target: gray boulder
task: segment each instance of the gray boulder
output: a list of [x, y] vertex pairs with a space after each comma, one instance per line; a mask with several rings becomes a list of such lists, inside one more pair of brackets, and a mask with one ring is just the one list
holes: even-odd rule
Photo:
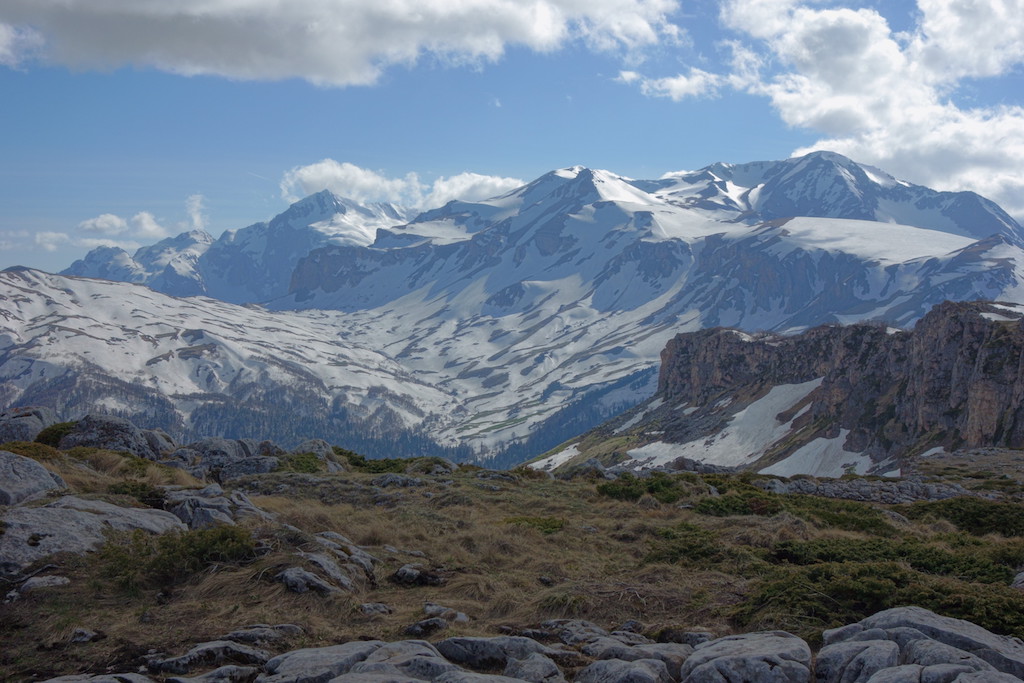
[[[628, 661], [613, 659], [596, 661], [580, 671], [575, 679], [575, 683], [671, 683], [674, 679], [669, 673], [664, 662], [657, 660], [643, 660]], [[744, 679], [754, 681], [760, 683], [761, 679]]]
[[64, 676], [48, 679], [41, 683], [154, 683], [153, 679], [143, 675], [135, 673], [115, 673], [111, 674], [100, 674], [96, 675], [86, 674], [77, 674]]
[[563, 674], [553, 660], [540, 653], [533, 653], [522, 659], [509, 659], [503, 674], [507, 677], [527, 681], [531, 683], [561, 683], [565, 681]]
[[523, 683], [518, 679], [514, 679], [499, 675], [484, 674], [459, 670], [461, 671], [452, 671], [433, 679], [434, 683]]
[[5, 531], [0, 537], [0, 573], [14, 574], [36, 561], [58, 552], [81, 554], [98, 549], [107, 541], [103, 531], [110, 529], [129, 531], [139, 529], [156, 534], [186, 530], [185, 526], [176, 516], [164, 511], [145, 508], [124, 508], [100, 501], [83, 499], [72, 496], [66, 496], [43, 506], [34, 508], [18, 507], [9, 510], [4, 517]]
[[253, 644], [261, 644], [275, 642], [300, 635], [304, 632], [301, 627], [291, 624], [270, 625], [266, 624], [254, 624], [231, 632], [223, 636], [219, 640], [231, 640], [237, 642]]
[[551, 649], [530, 638], [514, 636], [487, 637], [454, 637], [437, 642], [437, 648], [447, 659], [460, 665], [479, 670], [504, 669], [510, 659], [524, 659], [533, 653], [548, 654]]
[[333, 583], [350, 592], [356, 592], [357, 589], [352, 579], [350, 574], [343, 570], [341, 566], [330, 557], [324, 553], [309, 553], [299, 551], [297, 555], [306, 560], [321, 570]]
[[248, 683], [256, 679], [259, 673], [259, 669], [255, 667], [232, 665], [226, 665], [211, 671], [191, 677], [174, 676], [167, 678], [165, 683]]
[[229, 463], [220, 469], [217, 478], [222, 482], [227, 482], [244, 476], [271, 473], [280, 467], [280, 459], [272, 456], [254, 456]]
[[900, 647], [892, 640], [865, 640], [833, 643], [822, 648], [816, 658], [815, 670], [817, 683], [862, 683], [879, 671], [897, 666], [900, 659]]
[[258, 683], [323, 683], [348, 672], [355, 664], [364, 660], [373, 652], [386, 644], [381, 641], [354, 641], [339, 645], [317, 648], [307, 648], [296, 650], [279, 655], [269, 660], [265, 666], [266, 673], [257, 678]]
[[13, 505], [42, 496], [46, 492], [66, 487], [63, 482], [35, 460], [6, 451], [0, 451], [0, 505]]
[[127, 452], [133, 455], [150, 460], [159, 460], [161, 453], [153, 449], [142, 430], [124, 418], [98, 414], [89, 414], [77, 422], [74, 428], [59, 441], [59, 449], [64, 450], [80, 446]]
[[387, 644], [372, 653], [364, 660], [354, 665], [349, 674], [379, 673], [407, 677], [419, 680], [433, 680], [449, 672], [461, 671], [459, 667], [443, 658], [434, 646], [424, 640], [408, 640]]
[[912, 629], [925, 635], [930, 639], [977, 657], [991, 665], [997, 670], [1024, 679], [1024, 644], [1019, 640], [996, 635], [977, 625], [967, 621], [943, 616], [919, 607], [898, 607], [878, 613], [844, 629], [837, 637], [854, 638], [857, 633], [871, 629], [890, 631], [897, 629]]
[[782, 631], [770, 631], [729, 636], [700, 644], [682, 666], [680, 677], [686, 683], [723, 683], [740, 680], [757, 681], [761, 683], [807, 683], [810, 679], [811, 652], [809, 647], [802, 639]]
[[338, 594], [342, 592], [338, 587], [331, 584], [319, 576], [299, 567], [290, 567], [276, 575], [275, 579], [284, 584], [287, 589], [297, 593], [305, 593], [311, 591], [326, 595]]
[[147, 668], [154, 673], [171, 673], [178, 674], [189, 673], [195, 669], [221, 665], [227, 663], [262, 666], [270, 659], [270, 653], [229, 640], [220, 640], [198, 644], [183, 655], [171, 658], [150, 660], [147, 664]]
[[0, 413], [0, 444], [12, 441], [34, 441], [42, 430], [58, 422], [57, 417], [53, 410], [47, 407], [23, 407], [19, 408], [13, 408]]

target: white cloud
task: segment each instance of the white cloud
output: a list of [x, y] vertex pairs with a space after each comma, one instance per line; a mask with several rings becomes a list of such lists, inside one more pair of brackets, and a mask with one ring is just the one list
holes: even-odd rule
[[670, 77], [653, 79], [644, 77], [634, 72], [621, 72], [618, 80], [628, 83], [638, 81], [641, 92], [647, 96], [658, 97], [666, 97], [676, 101], [680, 101], [689, 97], [714, 96], [725, 81], [721, 76], [695, 68], [690, 68], [688, 73]]
[[161, 239], [168, 236], [168, 231], [156, 221], [155, 217], [149, 212], [142, 211], [134, 215], [131, 220], [131, 224], [134, 230], [134, 235], [143, 239]]
[[828, 148], [860, 161], [874, 164], [911, 181], [943, 189], [976, 191], [992, 198], [1019, 216], [1024, 212], [1024, 107], [966, 107], [956, 102], [956, 88], [964, 77], [995, 77], [1024, 62], [1024, 0], [975, 0], [969, 3], [944, 0], [918, 0], [919, 24], [908, 34], [894, 32], [885, 17], [872, 9], [816, 8], [812, 2], [773, 2], [769, 0], [732, 0], [722, 7], [722, 19], [728, 26], [761, 41], [751, 46], [735, 46], [731, 82], [736, 88], [768, 96], [785, 123], [817, 131], [826, 136], [796, 153]]
[[503, 194], [524, 184], [522, 180], [514, 178], [480, 175], [475, 173], [465, 172], [454, 176], [438, 178], [432, 185], [421, 203], [421, 208], [431, 208], [441, 206], [451, 200], [476, 201], [490, 198]]
[[10, 26], [31, 26], [46, 38], [46, 59], [75, 67], [149, 66], [181, 74], [212, 74], [242, 79], [280, 79], [298, 77], [318, 84], [341, 86], [373, 83], [390, 65], [414, 63], [426, 54], [453, 64], [499, 59], [509, 46], [523, 46], [536, 51], [550, 51], [575, 41], [595, 50], [635, 50], [679, 38], [682, 30], [671, 22], [670, 15], [677, 10], [679, 0], [459, 0], [391, 0], [384, 2], [360, 0], [192, 0], [29, 0], [5, 0], [0, 6], [0, 21]]
[[81, 222], [78, 227], [81, 231], [105, 235], [117, 235], [126, 232], [129, 228], [128, 222], [124, 219], [114, 214], [106, 213], [93, 218]]
[[57, 232], [43, 231], [35, 234], [33, 239], [36, 247], [48, 252], [53, 252], [71, 240], [70, 236], [65, 233]]
[[190, 196], [186, 200], [186, 208], [190, 221], [190, 228], [193, 230], [206, 230], [207, 219], [204, 210], [205, 197], [200, 194], [195, 194]]
[[99, 238], [79, 238], [73, 240], [74, 246], [91, 250], [100, 247], [115, 247], [131, 253], [138, 249], [142, 244], [133, 240], [118, 240]]
[[361, 203], [381, 201], [394, 203], [412, 208], [435, 208], [453, 199], [478, 200], [498, 195], [524, 184], [521, 179], [482, 175], [468, 172], [449, 177], [442, 177], [430, 184], [422, 183], [416, 173], [409, 173], [401, 178], [392, 178], [347, 162], [338, 162], [332, 159], [325, 159], [313, 164], [294, 168], [285, 173], [281, 183], [282, 196], [288, 201], [295, 201], [302, 197], [325, 189]]
[[916, 25], [906, 32], [895, 32], [884, 15], [875, 9], [839, 7], [816, 0], [728, 0], [721, 5], [720, 18], [724, 26], [746, 39], [721, 41], [718, 46], [727, 57], [727, 71], [719, 75], [694, 68], [671, 78], [653, 78], [635, 71], [622, 71], [616, 80], [639, 88], [644, 95], [675, 99], [715, 96], [723, 87], [768, 97], [785, 124], [818, 132], [822, 137], [795, 155], [815, 149], [832, 149], [859, 161], [874, 164], [908, 180], [940, 189], [977, 191], [995, 200], [1016, 216], [1024, 216], [1024, 106], [969, 106], [957, 100], [957, 90], [966, 78], [999, 77], [1024, 64], [1024, 0], [917, 0]]
[[412, 173], [401, 179], [390, 178], [347, 162], [340, 163], [332, 159], [325, 159], [313, 164], [294, 168], [285, 173], [281, 183], [282, 196], [289, 201], [295, 201], [300, 198], [325, 189], [359, 202], [386, 201], [409, 205], [418, 203], [420, 188], [418, 177]]
[[43, 43], [42, 37], [37, 32], [27, 28], [20, 28], [6, 24], [0, 22], [0, 66], [5, 66], [15, 68], [28, 58], [41, 47]]

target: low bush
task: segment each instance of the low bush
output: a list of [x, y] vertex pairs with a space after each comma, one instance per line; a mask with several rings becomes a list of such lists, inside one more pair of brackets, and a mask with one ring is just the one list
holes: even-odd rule
[[930, 517], [949, 521], [962, 531], [977, 535], [996, 533], [1009, 537], [1024, 536], [1024, 506], [1018, 503], [994, 501], [972, 497], [959, 497], [944, 500], [916, 502], [899, 508], [900, 513], [911, 519], [920, 520]]
[[249, 531], [236, 526], [221, 526], [210, 528], [154, 536], [141, 530], [118, 534], [98, 552], [104, 574], [123, 588], [132, 591], [148, 587], [156, 587], [183, 582], [196, 573], [216, 564], [239, 564], [255, 559], [255, 543]]
[[410, 459], [394, 459], [390, 458], [378, 459], [371, 459], [352, 451], [335, 446], [334, 450], [337, 455], [346, 459], [351, 468], [357, 471], [371, 473], [404, 473], [410, 463]]
[[51, 425], [45, 428], [35, 437], [35, 442], [57, 448], [61, 439], [73, 430], [78, 425], [77, 421], [71, 421], [67, 422], [62, 422]]
[[691, 490], [685, 484], [692, 482], [691, 478], [681, 475], [670, 475], [660, 472], [653, 472], [650, 476], [642, 477], [637, 477], [629, 473], [625, 473], [615, 480], [601, 483], [597, 485], [597, 490], [601, 495], [620, 500], [637, 501], [645, 494], [651, 494], [659, 503], [669, 504], [677, 502]]
[[753, 590], [731, 613], [736, 626], [747, 629], [783, 629], [799, 635], [815, 645], [820, 645], [822, 630], [856, 622], [881, 610], [900, 606], [917, 605], [951, 617], [965, 619], [995, 632], [1018, 637], [1024, 636], [1024, 594], [1010, 587], [975, 583], [924, 574], [895, 562], [833, 562], [800, 567], [781, 568], [755, 585]]
[[293, 453], [281, 458], [280, 464], [276, 471], [312, 474], [319, 473], [326, 470], [326, 463], [322, 460], [312, 453]]
[[723, 547], [713, 532], [690, 523], [682, 522], [672, 527], [659, 529], [655, 533], [658, 538], [652, 545], [652, 549], [645, 558], [646, 562], [689, 563], [710, 560], [720, 557]]
[[839, 562], [878, 562], [889, 561], [904, 562], [916, 571], [928, 574], [953, 577], [969, 581], [1008, 585], [1015, 575], [1015, 567], [1024, 562], [1024, 548], [1019, 543], [1015, 549], [1001, 549], [997, 554], [995, 545], [982, 548], [948, 548], [936, 543], [928, 543], [913, 539], [868, 538], [864, 539], [838, 538], [822, 538], [806, 541], [787, 541], [777, 544], [768, 555], [772, 561], [803, 565]]

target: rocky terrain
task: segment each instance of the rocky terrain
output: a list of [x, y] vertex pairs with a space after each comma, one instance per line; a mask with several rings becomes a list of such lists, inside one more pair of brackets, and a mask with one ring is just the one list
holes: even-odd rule
[[684, 457], [708, 464], [749, 468], [771, 474], [899, 473], [911, 457], [982, 448], [1024, 448], [1021, 369], [1024, 362], [1024, 311], [1016, 305], [978, 302], [946, 303], [936, 306], [909, 332], [874, 324], [834, 325], [815, 328], [797, 336], [750, 334], [719, 328], [676, 336], [664, 349], [657, 393], [650, 400], [568, 447], [574, 451], [563, 463], [551, 458], [543, 464], [567, 467], [593, 457], [592, 448], [602, 449], [605, 465], [616, 459], [631, 467], [667, 463]]
[[62, 424], [47, 409], [23, 409], [0, 415], [0, 582], [4, 594], [0, 675], [4, 680], [121, 681], [706, 681], [1024, 681], [1024, 507], [1024, 460], [1013, 450], [978, 452], [978, 468], [922, 460], [912, 480], [790, 478], [745, 474], [650, 471], [641, 476], [592, 467], [563, 480], [529, 468], [500, 472], [433, 458], [373, 460], [313, 438], [287, 451], [272, 443], [217, 438], [179, 445], [164, 433], [101, 414]]

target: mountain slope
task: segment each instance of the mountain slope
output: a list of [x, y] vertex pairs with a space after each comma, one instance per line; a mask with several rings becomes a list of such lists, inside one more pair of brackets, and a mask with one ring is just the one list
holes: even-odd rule
[[[423, 418], [401, 424], [439, 444], [468, 446], [483, 456], [501, 454], [502, 464], [525, 459], [591, 427], [652, 395], [660, 351], [675, 334], [719, 325], [793, 333], [824, 323], [879, 319], [905, 328], [942, 300], [998, 299], [1024, 302], [1020, 225], [977, 195], [941, 193], [912, 186], [834, 154], [818, 153], [797, 160], [716, 166], [646, 182], [581, 167], [557, 170], [502, 196], [479, 202], [452, 202], [403, 224], [386, 206], [364, 212], [327, 192], [311, 196], [271, 221], [222, 236], [196, 259], [194, 271], [205, 291], [229, 302], [263, 302], [278, 328], [306, 327], [308, 319], [318, 319], [317, 343], [370, 350], [443, 399], [416, 399]], [[351, 392], [315, 391], [326, 419], [339, 420], [347, 402], [369, 404], [376, 385], [395, 397], [409, 392], [371, 373]], [[81, 316], [63, 299], [39, 293], [32, 304], [47, 309], [47, 322]], [[234, 340], [244, 342], [250, 308], [203, 314], [235, 321]], [[144, 370], [136, 378], [155, 401], [167, 401], [167, 389]], [[300, 354], [302, 366], [312, 379], [331, 375], [320, 360]], [[175, 398], [172, 411], [183, 429], [194, 429], [194, 413]], [[107, 346], [93, 376], [127, 363]], [[47, 355], [46, 348], [21, 342], [6, 355], [10, 363], [27, 354]], [[148, 311], [147, 290], [124, 288], [116, 295], [139, 300], [136, 309]], [[7, 399], [23, 403], [34, 394], [27, 379]], [[74, 411], [101, 399], [102, 391], [83, 392]], [[217, 383], [212, 388], [192, 387], [184, 393], [210, 395], [226, 391]], [[272, 419], [265, 425], [270, 438], [287, 426]], [[69, 279], [49, 286], [77, 291], [78, 281]], [[215, 304], [196, 300], [179, 304], [185, 308]], [[109, 325], [131, 327], [135, 320], [110, 320]], [[30, 296], [16, 286], [7, 297]]]

